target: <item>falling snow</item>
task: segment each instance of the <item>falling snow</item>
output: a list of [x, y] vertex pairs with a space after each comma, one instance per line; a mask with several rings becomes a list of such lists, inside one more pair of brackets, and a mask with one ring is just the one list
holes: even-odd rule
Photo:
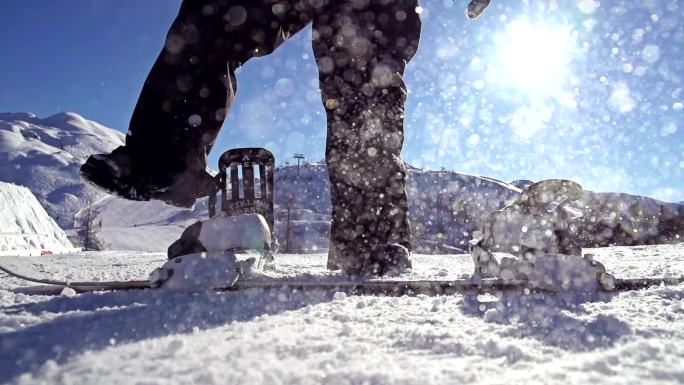
[[[141, 71], [135, 83], [109, 79], [111, 69], [82, 67], [104, 78], [99, 86], [120, 81], [143, 96], [128, 94], [126, 116], [135, 108], [124, 147], [93, 160], [110, 167], [108, 191], [138, 200], [160, 199], [188, 207], [213, 184], [209, 171], [226, 148], [265, 147], [277, 158], [273, 236], [287, 252], [270, 273], [279, 276], [327, 277], [329, 268], [353, 275], [395, 273], [415, 279], [469, 278], [480, 259], [464, 253], [478, 247], [514, 254], [527, 266], [544, 253], [596, 253], [608, 270], [629, 278], [682, 276], [684, 218], [684, 5], [675, 0], [623, 1], [493, 1], [485, 13], [466, 19], [464, 1], [432, 0], [205, 1], [186, 0], [168, 35], [135, 37], [157, 41], [161, 52], [145, 82]], [[3, 276], [0, 288], [0, 380], [21, 383], [128, 383], [130, 379], [184, 383], [516, 383], [581, 382], [682, 383], [682, 285], [580, 300], [558, 296], [456, 296], [381, 298], [348, 295], [343, 292], [252, 291], [181, 296], [162, 291], [80, 294], [65, 288], [56, 298], [32, 297], [13, 291], [24, 283]], [[36, 197], [21, 189], [27, 209], [41, 203], [58, 223], [39, 226], [17, 207], [0, 221], [15, 229], [12, 239], [0, 228], [0, 246], [26, 241], [34, 247], [55, 248], [40, 238], [49, 232], [70, 246], [59, 225], [73, 232], [77, 210], [93, 206], [110, 225], [100, 231], [118, 247], [161, 250], [189, 224], [207, 215], [207, 202], [199, 201], [194, 210], [116, 200], [83, 186], [78, 169], [88, 157], [123, 144], [124, 136], [71, 112], [41, 119], [31, 114], [0, 114], [1, 178], [27, 185]], [[19, 259], [19, 265], [68, 279], [139, 279], [167, 258], [163, 255], [106, 251], [35, 260]], [[0, 84], [11, 81], [31, 57], [8, 53]], [[2, 104], [49, 83], [31, 71], [31, 83], [0, 94]], [[551, 193], [535, 181], [569, 178], [579, 184]], [[100, 90], [87, 103], [113, 105], [112, 97]], [[64, 94], [88, 93], [75, 78]], [[52, 77], [59, 76], [60, 66], [44, 59]], [[584, 276], [596, 286], [596, 269]]]

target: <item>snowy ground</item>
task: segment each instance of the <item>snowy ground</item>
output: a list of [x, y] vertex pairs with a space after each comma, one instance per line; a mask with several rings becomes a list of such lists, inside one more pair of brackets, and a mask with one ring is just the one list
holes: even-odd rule
[[[9, 291], [26, 283], [1, 275], [0, 280], [0, 383], [150, 384], [163, 383], [240, 384], [436, 384], [459, 383], [508, 384], [524, 383], [677, 384], [684, 383], [684, 285], [621, 293], [588, 300], [558, 296], [453, 296], [384, 298], [346, 295], [330, 292], [291, 293], [254, 291], [185, 295], [153, 291], [84, 294], [72, 297], [31, 297]], [[164, 260], [164, 255], [123, 252], [85, 253], [42, 259], [37, 267], [55, 278], [82, 279], [140, 279]], [[684, 244], [588, 250], [619, 278], [684, 275]], [[471, 271], [468, 256], [415, 256], [413, 273], [401, 278], [459, 278]], [[325, 256], [321, 255], [279, 255], [276, 275], [325, 274]]]

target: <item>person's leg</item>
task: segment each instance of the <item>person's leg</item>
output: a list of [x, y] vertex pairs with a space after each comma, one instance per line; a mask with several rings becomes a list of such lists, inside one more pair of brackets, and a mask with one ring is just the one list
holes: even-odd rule
[[420, 34], [420, 20], [416, 12], [417, 0], [371, 0], [358, 2], [344, 2], [331, 6], [314, 20], [314, 51], [318, 65], [323, 102], [327, 111], [328, 129], [326, 156], [329, 172], [333, 211], [328, 267], [332, 269], [340, 268], [349, 273], [368, 272], [381, 273], [399, 262], [391, 256], [399, 251], [398, 244], [410, 250], [410, 235], [405, 180], [406, 172], [400, 155], [403, 144], [403, 125], [406, 90], [402, 77], [406, 65], [416, 51]]
[[234, 70], [252, 57], [267, 55], [288, 37], [302, 28], [312, 19], [308, 11], [286, 3], [267, 0], [241, 0], [213, 1], [185, 0], [168, 34], [165, 45], [146, 80], [131, 119], [125, 146], [115, 150], [111, 159], [129, 166], [126, 171], [131, 175], [123, 179], [134, 187], [133, 191], [124, 191], [119, 194], [132, 199], [161, 199], [174, 204], [191, 205], [196, 197], [206, 195], [206, 161], [235, 95], [237, 84]]

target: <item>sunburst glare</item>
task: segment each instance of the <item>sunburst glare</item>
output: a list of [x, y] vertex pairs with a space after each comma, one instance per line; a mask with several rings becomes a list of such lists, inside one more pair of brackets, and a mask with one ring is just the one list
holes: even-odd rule
[[571, 27], [564, 25], [556, 25], [533, 23], [523, 20], [512, 21], [509, 26], [497, 39], [497, 50], [495, 54], [496, 63], [491, 66], [493, 73], [489, 74], [499, 84], [506, 86], [512, 86], [519, 90], [535, 94], [550, 95], [560, 90], [571, 72], [571, 61], [577, 49], [577, 38]]

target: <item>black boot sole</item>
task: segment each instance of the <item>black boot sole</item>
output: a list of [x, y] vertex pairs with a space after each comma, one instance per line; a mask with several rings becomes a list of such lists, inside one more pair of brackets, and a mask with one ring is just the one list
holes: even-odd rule
[[137, 192], [134, 186], [127, 185], [120, 182], [118, 178], [112, 174], [110, 165], [105, 161], [98, 159], [94, 156], [90, 156], [80, 169], [80, 174], [81, 178], [90, 184], [110, 194], [119, 196], [131, 200], [143, 201], [149, 199], [149, 197], [144, 196]]

